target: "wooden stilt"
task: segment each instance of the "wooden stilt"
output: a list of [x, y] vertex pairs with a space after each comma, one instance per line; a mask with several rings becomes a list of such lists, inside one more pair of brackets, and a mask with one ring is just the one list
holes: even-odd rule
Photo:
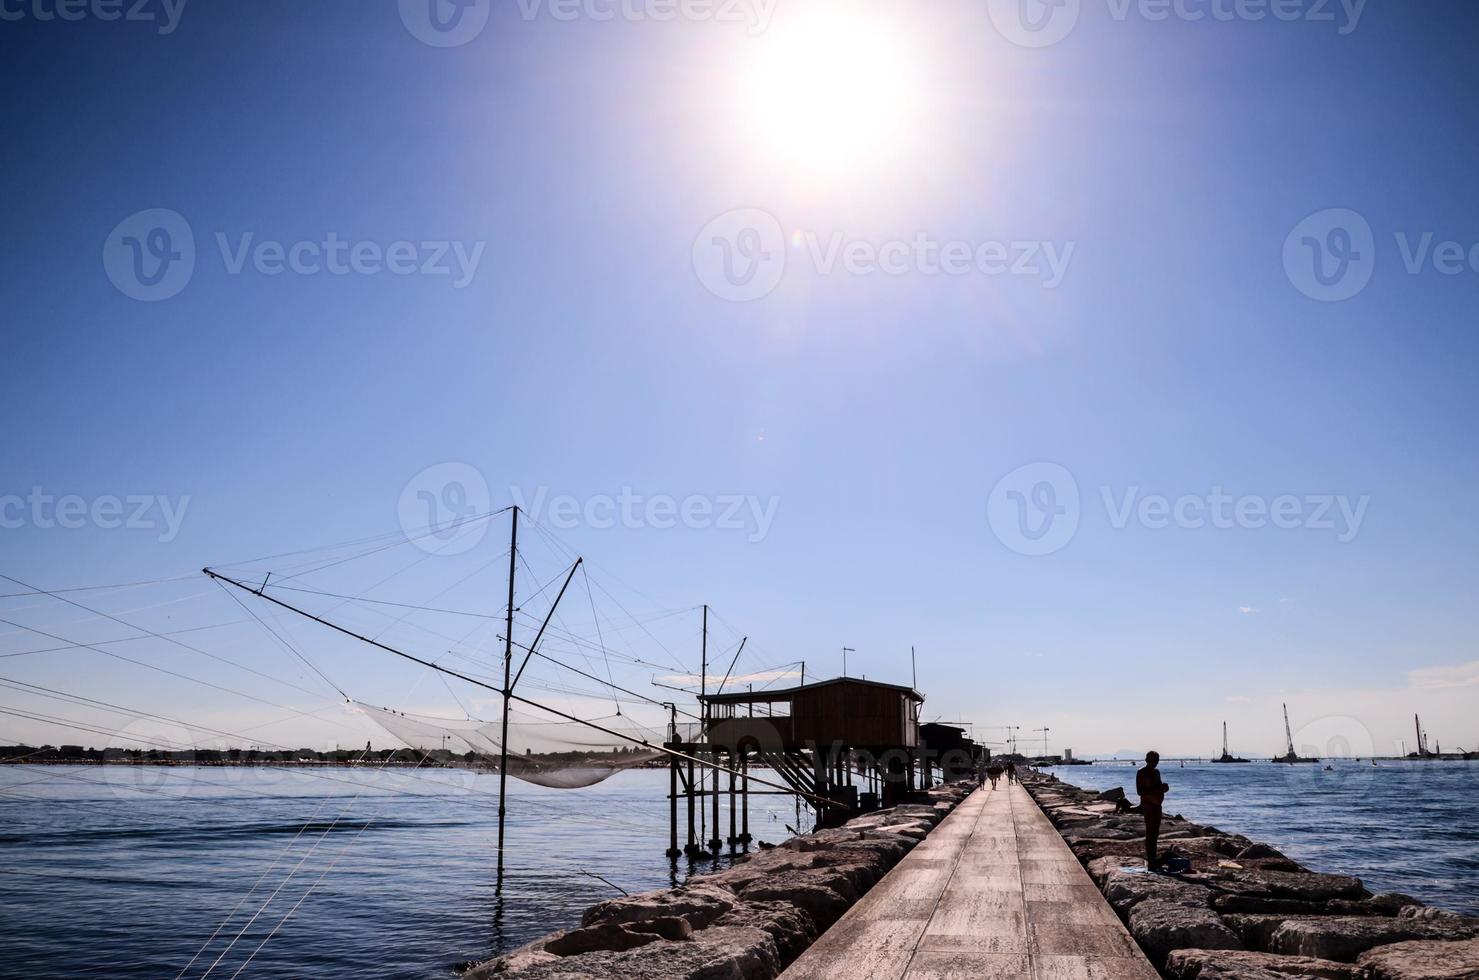
[[684, 850], [688, 855], [693, 856], [700, 851], [697, 841], [695, 822], [695, 799], [694, 764], [691, 758], [687, 762], [686, 796], [687, 802], [687, 838]]
[[748, 828], [748, 797], [749, 793], [748, 784], [748, 750], [742, 750], [740, 754], [740, 769], [742, 774], [741, 787], [741, 826], [740, 841], [742, 845], [747, 845], [751, 842], [752, 838]]
[[[708, 842], [710, 852], [717, 854], [721, 851], [722, 843], [720, 836], [720, 798], [721, 794], [720, 773], [716, 768], [713, 773], [713, 786], [711, 810], [712, 822], [712, 835]], [[717, 747], [710, 744], [710, 760], [718, 766], [719, 752]]]
[[737, 835], [737, 785], [735, 768], [738, 764], [731, 752], [728, 757], [730, 762], [729, 785], [729, 831], [727, 841], [732, 850], [739, 843]]
[[[679, 764], [676, 756], [669, 756], [670, 780], [670, 843], [666, 853], [669, 858], [675, 861], [682, 853], [678, 846], [678, 804]], [[668, 746], [676, 750], [679, 744], [677, 735], [676, 704], [670, 704], [671, 718]]]

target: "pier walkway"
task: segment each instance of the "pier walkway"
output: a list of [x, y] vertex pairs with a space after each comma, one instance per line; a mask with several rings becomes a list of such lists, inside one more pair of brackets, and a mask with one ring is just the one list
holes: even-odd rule
[[1160, 980], [1153, 969], [1055, 829], [1020, 784], [1008, 784], [1004, 777], [998, 789], [981, 788], [968, 797], [836, 924], [784, 972], [781, 980], [918, 980], [1024, 978], [1028, 980]]

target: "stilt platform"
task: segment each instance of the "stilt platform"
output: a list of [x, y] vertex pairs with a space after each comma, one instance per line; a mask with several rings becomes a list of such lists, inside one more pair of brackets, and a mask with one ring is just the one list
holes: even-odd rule
[[1160, 980], [1157, 974], [1055, 829], [1021, 785], [1002, 780], [996, 791], [984, 786], [965, 800], [782, 975], [782, 980], [999, 980]]

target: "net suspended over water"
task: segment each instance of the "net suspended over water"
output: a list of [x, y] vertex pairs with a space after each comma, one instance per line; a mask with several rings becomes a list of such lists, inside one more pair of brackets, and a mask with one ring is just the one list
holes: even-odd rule
[[[552, 788], [578, 788], [594, 785], [623, 770], [646, 765], [667, 756], [663, 751], [639, 743], [659, 744], [667, 739], [666, 725], [656, 729], [619, 717], [598, 719], [601, 727], [625, 737], [608, 736], [584, 723], [539, 717], [535, 712], [512, 709], [509, 716], [508, 757], [507, 775], [531, 783]], [[497, 771], [501, 758], [502, 721], [459, 720], [412, 714], [357, 702], [353, 704], [393, 736], [421, 753], [448, 752], [464, 761]], [[680, 723], [680, 738], [690, 739], [695, 735]], [[612, 745], [625, 739], [627, 744]]]

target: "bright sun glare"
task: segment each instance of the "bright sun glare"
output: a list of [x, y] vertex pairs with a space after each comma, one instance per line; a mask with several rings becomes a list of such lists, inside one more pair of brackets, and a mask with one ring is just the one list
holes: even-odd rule
[[917, 137], [915, 121], [922, 109], [918, 67], [906, 40], [883, 19], [840, 6], [787, 19], [780, 18], [755, 45], [749, 65], [740, 75], [738, 118], [744, 121], [742, 139], [763, 159], [815, 177], [835, 178], [874, 165], [908, 147]]

